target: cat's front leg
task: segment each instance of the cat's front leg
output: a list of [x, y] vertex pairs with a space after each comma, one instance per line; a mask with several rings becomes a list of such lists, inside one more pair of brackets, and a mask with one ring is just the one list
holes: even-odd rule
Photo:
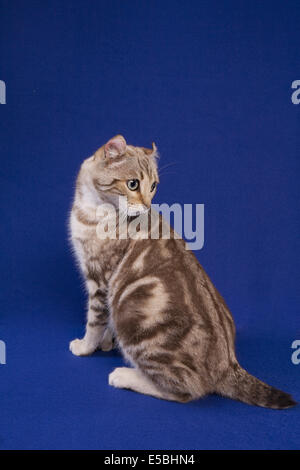
[[114, 349], [115, 345], [114, 337], [114, 333], [110, 326], [107, 326], [105, 330], [101, 341], [101, 345], [100, 346], [102, 351], [106, 351], [106, 352], [111, 350]]
[[89, 297], [86, 330], [84, 337], [81, 339], [76, 339], [70, 342], [70, 349], [73, 354], [79, 356], [84, 356], [92, 354], [96, 349], [100, 348], [107, 351], [113, 348], [113, 334], [111, 330], [108, 326], [108, 311], [105, 303], [106, 295], [105, 290], [98, 287], [93, 289], [89, 288]]

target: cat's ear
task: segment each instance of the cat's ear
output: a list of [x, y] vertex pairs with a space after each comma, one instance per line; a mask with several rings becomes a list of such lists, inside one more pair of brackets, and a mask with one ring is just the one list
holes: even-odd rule
[[157, 148], [155, 143], [153, 141], [152, 146], [152, 156], [156, 158], [160, 157], [159, 156]]
[[117, 135], [111, 139], [105, 144], [104, 149], [105, 157], [112, 158], [123, 155], [125, 153], [126, 149], [126, 141], [122, 135]]
[[147, 156], [157, 157], [158, 155], [157, 148], [154, 142], [152, 144], [152, 149], [148, 148], [142, 147]]

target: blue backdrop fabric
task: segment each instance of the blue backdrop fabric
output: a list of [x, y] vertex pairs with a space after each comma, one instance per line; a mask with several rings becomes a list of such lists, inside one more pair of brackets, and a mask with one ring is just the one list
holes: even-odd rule
[[284, 411], [262, 409], [215, 396], [185, 405], [159, 400], [108, 386], [108, 373], [124, 362], [118, 352], [98, 352], [91, 357], [77, 358], [68, 351], [69, 341], [84, 334], [85, 298], [82, 280], [77, 272], [68, 241], [67, 220], [72, 201], [76, 174], [82, 161], [115, 134], [122, 133], [129, 143], [150, 147], [153, 139], [159, 148], [161, 166], [173, 163], [162, 174], [155, 203], [205, 203], [205, 245], [196, 255], [231, 308], [237, 325], [237, 355], [242, 365], [261, 379], [292, 394], [300, 401], [299, 380], [300, 366], [291, 363], [292, 342], [299, 338], [299, 142], [300, 106], [291, 103], [292, 81], [300, 79], [299, 46], [300, 5], [298, 1], [170, 1], [116, 0], [37, 1], [0, 0], [0, 79], [6, 82], [6, 105], [0, 105], [1, 151], [1, 302], [0, 339], [6, 343], [7, 361], [0, 366], [0, 449], [299, 449], [300, 407]]

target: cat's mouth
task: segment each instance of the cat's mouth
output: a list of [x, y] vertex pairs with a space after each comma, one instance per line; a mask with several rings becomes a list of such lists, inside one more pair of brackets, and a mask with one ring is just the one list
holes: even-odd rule
[[127, 211], [127, 216], [130, 217], [134, 217], [147, 213], [149, 210], [150, 209], [143, 205], [139, 205], [141, 206], [128, 206]]

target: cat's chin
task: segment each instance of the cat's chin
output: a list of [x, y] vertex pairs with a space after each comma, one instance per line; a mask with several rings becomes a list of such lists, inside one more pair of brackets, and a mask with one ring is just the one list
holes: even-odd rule
[[134, 218], [140, 216], [149, 212], [149, 211], [148, 207], [147, 209], [139, 210], [132, 210], [128, 209], [127, 214], [127, 218]]

